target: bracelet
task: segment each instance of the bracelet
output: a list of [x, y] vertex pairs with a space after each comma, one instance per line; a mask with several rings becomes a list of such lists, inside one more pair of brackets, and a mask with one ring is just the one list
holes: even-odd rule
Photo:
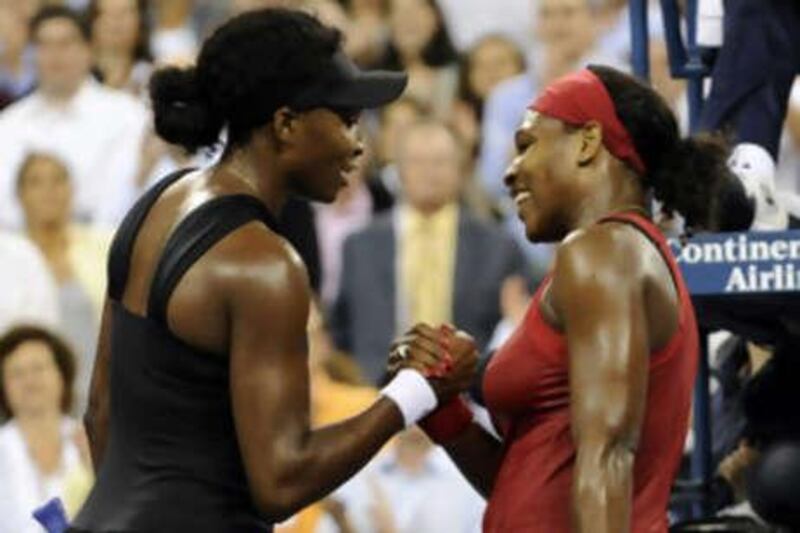
[[435, 392], [426, 378], [418, 371], [406, 368], [399, 371], [395, 377], [379, 392], [390, 399], [397, 405], [403, 416], [405, 427], [411, 426], [431, 412], [436, 409], [438, 401]]
[[444, 444], [454, 439], [466, 431], [472, 423], [473, 419], [473, 412], [461, 396], [457, 396], [419, 422], [419, 425], [432, 440], [439, 444]]

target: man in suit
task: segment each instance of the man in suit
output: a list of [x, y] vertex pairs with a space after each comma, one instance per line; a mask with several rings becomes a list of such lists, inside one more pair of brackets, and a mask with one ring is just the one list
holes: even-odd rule
[[449, 322], [472, 334], [480, 347], [485, 347], [501, 317], [500, 290], [506, 280], [516, 275], [530, 279], [529, 267], [517, 244], [499, 227], [478, 219], [458, 202], [465, 180], [462, 171], [465, 152], [458, 138], [442, 123], [426, 121], [409, 126], [398, 143], [397, 162], [403, 191], [399, 204], [389, 213], [375, 219], [370, 226], [348, 238], [344, 246], [340, 291], [331, 312], [331, 328], [337, 346], [353, 355], [370, 380], [376, 383], [383, 377], [387, 352], [394, 337], [418, 322], [434, 324]]

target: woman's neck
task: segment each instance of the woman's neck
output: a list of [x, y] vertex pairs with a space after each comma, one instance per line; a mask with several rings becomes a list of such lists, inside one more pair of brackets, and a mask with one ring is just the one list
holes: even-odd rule
[[289, 193], [285, 177], [282, 172], [277, 161], [277, 155], [273, 149], [261, 145], [267, 144], [253, 141], [246, 147], [236, 150], [225, 158], [219, 167], [220, 175], [229, 177], [221, 179], [231, 179], [230, 186], [239, 192], [252, 195], [259, 199], [267, 208], [275, 218], [279, 216], [288, 197]]
[[646, 217], [650, 218], [648, 196], [641, 185], [641, 179], [623, 163], [610, 156], [607, 164], [602, 166], [604, 175], [594, 178], [593, 182], [600, 185], [584, 197], [588, 198], [584, 205], [579, 206], [577, 217], [574, 225], [575, 229], [588, 227], [594, 224], [599, 220], [615, 213], [626, 212], [634, 212]]

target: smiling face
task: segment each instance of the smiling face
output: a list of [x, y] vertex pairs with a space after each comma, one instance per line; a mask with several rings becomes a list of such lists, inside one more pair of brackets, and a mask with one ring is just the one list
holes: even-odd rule
[[337, 194], [347, 183], [345, 177], [355, 169], [357, 159], [363, 152], [364, 148], [358, 130], [360, 112], [353, 110], [333, 110], [325, 108], [317, 108], [296, 115], [297, 124], [290, 148], [285, 155], [292, 192], [309, 200], [330, 203], [336, 199]]
[[581, 128], [571, 128], [559, 121], [529, 110], [515, 135], [516, 155], [507, 172], [505, 182], [514, 201], [520, 218], [524, 222], [527, 238], [533, 242], [551, 242], [560, 240], [573, 229], [579, 212], [591, 196], [590, 186], [580, 170], [581, 146], [583, 141]]

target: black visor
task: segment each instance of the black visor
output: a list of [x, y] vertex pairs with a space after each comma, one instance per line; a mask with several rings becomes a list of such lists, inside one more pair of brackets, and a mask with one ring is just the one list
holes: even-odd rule
[[385, 71], [363, 71], [348, 58], [341, 50], [332, 56], [329, 66], [321, 74], [319, 80], [303, 90], [291, 99], [290, 106], [300, 109], [318, 107], [360, 109], [367, 109], [380, 107], [398, 98], [407, 86], [408, 78], [405, 73]]

